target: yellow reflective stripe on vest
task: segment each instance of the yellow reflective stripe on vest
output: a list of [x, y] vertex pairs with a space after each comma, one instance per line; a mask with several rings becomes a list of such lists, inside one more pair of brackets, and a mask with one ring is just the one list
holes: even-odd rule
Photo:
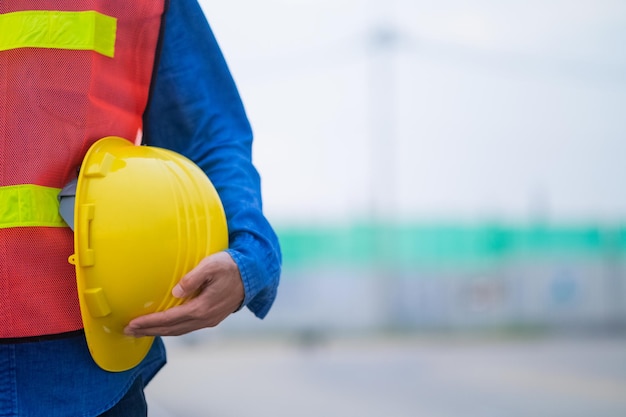
[[117, 19], [94, 11], [69, 12], [55, 11], [19, 11], [0, 15], [0, 51], [27, 47], [75, 50], [92, 50], [108, 57], [114, 57], [117, 23]]
[[26, 185], [20, 185], [0, 187], [0, 228], [43, 226], [48, 227], [68, 227], [59, 214], [59, 202], [57, 197], [61, 189], [28, 184]]

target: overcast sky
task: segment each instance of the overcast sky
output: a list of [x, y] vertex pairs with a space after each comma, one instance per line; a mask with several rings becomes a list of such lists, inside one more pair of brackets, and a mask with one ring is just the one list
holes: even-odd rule
[[510, 219], [522, 222], [539, 215], [553, 221], [626, 221], [626, 65], [626, 2], [619, 0], [476, 0], [401, 1], [311, 0], [203, 0], [203, 6], [237, 82], [255, 132], [254, 158], [262, 176], [266, 210], [273, 223], [352, 221], [374, 214], [401, 220], [451, 220]]

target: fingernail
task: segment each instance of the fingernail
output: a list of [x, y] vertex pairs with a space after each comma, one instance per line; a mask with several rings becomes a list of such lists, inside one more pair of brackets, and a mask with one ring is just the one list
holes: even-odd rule
[[124, 329], [124, 334], [128, 336], [135, 336], [134, 329], [133, 329], [128, 326], [125, 328]]
[[172, 295], [177, 298], [181, 298], [184, 296], [184, 292], [182, 287], [180, 285], [176, 285], [173, 289], [172, 291]]

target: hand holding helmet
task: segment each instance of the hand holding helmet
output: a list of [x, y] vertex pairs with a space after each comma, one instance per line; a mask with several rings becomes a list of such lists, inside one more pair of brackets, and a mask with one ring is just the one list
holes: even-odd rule
[[204, 259], [177, 284], [172, 291], [173, 296], [179, 298], [192, 297], [182, 304], [163, 311], [139, 317], [131, 321], [124, 331], [128, 336], [175, 336], [180, 335], [203, 328], [216, 326], [229, 315], [238, 309], [244, 299], [244, 289], [239, 270], [236, 264], [227, 252], [219, 252]]

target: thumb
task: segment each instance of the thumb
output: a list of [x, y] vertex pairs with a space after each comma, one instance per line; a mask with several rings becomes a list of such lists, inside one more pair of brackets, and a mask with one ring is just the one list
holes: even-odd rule
[[189, 296], [195, 293], [203, 284], [203, 278], [202, 274], [194, 273], [196, 270], [192, 270], [180, 280], [177, 284], [172, 290], [172, 295], [176, 298], [184, 298]]
[[172, 295], [176, 298], [184, 298], [186, 293], [182, 286], [180, 282], [172, 289]]
[[172, 290], [172, 295], [177, 298], [183, 298], [196, 295], [207, 284], [212, 280], [212, 275], [220, 270], [223, 266], [225, 260], [227, 260], [234, 265], [234, 262], [230, 256], [230, 255], [222, 251], [208, 256], [201, 260], [195, 268], [194, 268], [185, 275]]

